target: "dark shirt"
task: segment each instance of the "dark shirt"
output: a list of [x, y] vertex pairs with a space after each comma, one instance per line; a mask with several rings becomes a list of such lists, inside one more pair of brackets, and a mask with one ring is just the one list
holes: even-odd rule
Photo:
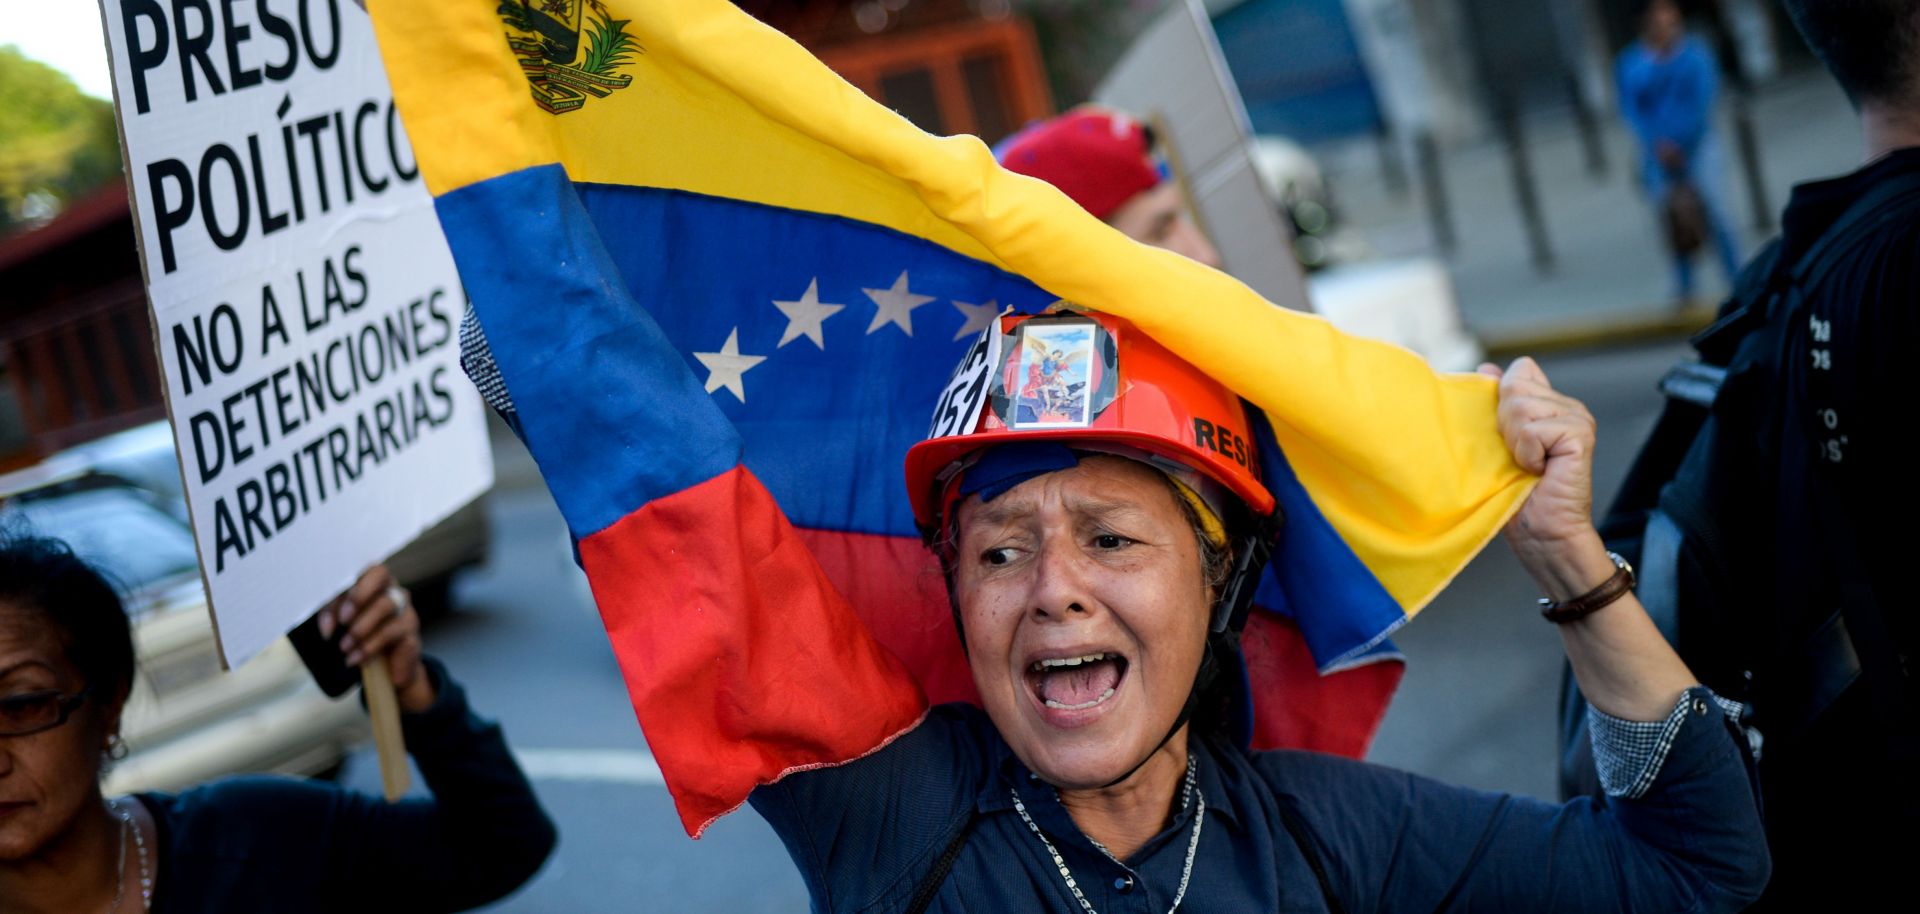
[[[1785, 419], [1778, 448], [1813, 452], [1812, 466], [1828, 477], [1832, 520], [1848, 525], [1861, 570], [1897, 651], [1913, 656], [1917, 619], [1911, 609], [1913, 522], [1920, 513], [1920, 491], [1912, 471], [1913, 369], [1920, 342], [1920, 213], [1908, 212], [1836, 254], [1824, 280], [1805, 290], [1811, 312], [1826, 315], [1822, 326], [1790, 327], [1785, 376], [1774, 385], [1773, 414]], [[1888, 737], [1920, 730], [1909, 698], [1907, 720], [1893, 720], [1858, 681], [1803, 732], [1768, 729], [1766, 703], [1755, 701], [1766, 740], [1761, 762], [1769, 831], [1778, 865], [1768, 900], [1782, 910], [1799, 910], [1811, 898], [1835, 909], [1871, 902], [1887, 890], [1906, 891], [1908, 866], [1920, 850], [1920, 797], [1905, 784], [1915, 772], [1889, 748]], [[1920, 147], [1895, 151], [1843, 177], [1797, 185], [1783, 215], [1778, 264], [1794, 264], [1870, 189], [1896, 176], [1920, 172]], [[1836, 541], [1835, 532], [1816, 523], [1765, 529], [1754, 551], [1765, 558], [1755, 569], [1805, 563]], [[1795, 628], [1806, 607], [1774, 606], [1755, 623], [1758, 638]], [[1806, 490], [1806, 481], [1775, 474], [1756, 483], [1756, 498]], [[1824, 401], [1809, 390], [1818, 375], [1828, 386]], [[1811, 608], [1822, 617], [1833, 610], [1830, 604]]]
[[499, 898], [523, 884], [541, 865], [555, 844], [556, 831], [509, 752], [498, 725], [478, 718], [469, 708], [463, 691], [436, 661], [427, 660], [438, 698], [423, 713], [402, 715], [407, 748], [433, 795], [394, 803], [324, 782], [274, 777], [232, 777], [174, 795], [140, 794], [158, 827], [153, 914], [267, 914], [271, 912], [461, 911]]
[[[1839, 422], [1848, 439], [1838, 452], [1842, 459], [1831, 464], [1848, 490], [1858, 520], [1866, 521], [1881, 513], [1920, 507], [1905, 448], [1913, 414], [1912, 383], [1904, 380], [1911, 369], [1920, 332], [1920, 218], [1902, 218], [1832, 256], [1834, 261], [1823, 282], [1805, 291], [1834, 325], [1818, 346], [1808, 333], [1793, 336], [1804, 365], [1793, 364], [1786, 396], [1804, 402], [1814, 348], [1825, 349]], [[1895, 176], [1920, 172], [1920, 147], [1893, 152], [1846, 176], [1797, 185], [1783, 214], [1779, 264], [1793, 264], [1820, 239], [1849, 206], [1875, 186]], [[1883, 601], [1905, 594], [1905, 569], [1888, 562], [1869, 562]], [[1892, 543], [1862, 544], [1868, 549]]]
[[[1861, 535], [1855, 539], [1869, 555], [1865, 565], [1882, 606], [1904, 602], [1911, 573], [1903, 561], [1912, 541], [1884, 535], [1890, 522], [1910, 523], [1920, 509], [1920, 488], [1913, 484], [1909, 444], [1915, 408], [1909, 376], [1920, 340], [1920, 214], [1909, 213], [1838, 254], [1824, 281], [1806, 292], [1832, 322], [1826, 339], [1816, 342], [1809, 332], [1794, 335], [1796, 349], [1784, 409], [1807, 403], [1806, 384], [1813, 370], [1814, 349], [1825, 349], [1833, 401], [1835, 428], [1815, 426], [1816, 446], [1837, 443], [1839, 460], [1827, 462], [1848, 497], [1850, 516]], [[1919, 147], [1897, 150], [1846, 176], [1796, 185], [1782, 217], [1780, 264], [1794, 263], [1819, 240], [1849, 206], [1875, 186], [1896, 175], [1920, 172]], [[1913, 645], [1911, 615], [1903, 614], [1888, 620], [1904, 644]]]
[[[1652, 787], [1638, 800], [1582, 799], [1563, 805], [1448, 786], [1421, 777], [1334, 756], [1288, 751], [1256, 753], [1196, 740], [1197, 790], [1206, 799], [1205, 821], [1182, 910], [1201, 912], [1319, 912], [1329, 910], [1307, 858], [1285, 825], [1282, 808], [1297, 813], [1344, 911], [1735, 911], [1765, 884], [1767, 860], [1743, 739], [1704, 689], [1695, 689], [1688, 714]], [[1181, 881], [1197, 802], [1179, 813], [1122, 865], [1107, 856], [1077, 829], [1052, 788], [1033, 778], [977, 707], [945, 704], [893, 744], [845, 766], [796, 773], [752, 793], [751, 802], [781, 836], [806, 881], [816, 912], [890, 912], [902, 910], [954, 836], [971, 821], [973, 828], [929, 910], [1083, 913], [1053, 859], [1014, 809], [1013, 791], [1061, 855], [1091, 906], [1102, 914], [1166, 912]]]

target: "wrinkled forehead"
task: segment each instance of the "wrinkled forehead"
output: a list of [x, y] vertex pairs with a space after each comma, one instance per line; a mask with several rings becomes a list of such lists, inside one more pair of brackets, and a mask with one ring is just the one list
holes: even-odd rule
[[68, 657], [62, 631], [40, 610], [5, 600], [0, 600], [0, 678], [8, 671], [26, 665], [38, 665], [63, 675], [76, 673]]

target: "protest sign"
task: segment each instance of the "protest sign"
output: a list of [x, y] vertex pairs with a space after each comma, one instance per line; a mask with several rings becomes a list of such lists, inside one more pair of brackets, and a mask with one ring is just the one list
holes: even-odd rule
[[466, 299], [398, 117], [366, 14], [350, 0], [102, 0], [121, 135], [167, 401], [223, 663], [236, 665], [258, 652], [415, 536], [487, 489], [492, 475], [483, 410], [458, 365], [458, 326]]

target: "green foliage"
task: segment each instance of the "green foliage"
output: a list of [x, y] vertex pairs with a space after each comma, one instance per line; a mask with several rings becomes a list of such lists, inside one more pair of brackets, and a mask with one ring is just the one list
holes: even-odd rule
[[630, 61], [629, 53], [638, 49], [631, 36], [623, 30], [630, 20], [612, 20], [603, 12], [596, 12], [596, 18], [588, 35], [588, 49], [581, 65], [581, 69], [600, 75], [611, 76], [615, 67]]
[[20, 227], [22, 223], [51, 215], [70, 200], [83, 195], [118, 176], [121, 169], [119, 144], [111, 102], [85, 96], [67, 76], [44, 64], [28, 59], [15, 46], [0, 46], [0, 235]]

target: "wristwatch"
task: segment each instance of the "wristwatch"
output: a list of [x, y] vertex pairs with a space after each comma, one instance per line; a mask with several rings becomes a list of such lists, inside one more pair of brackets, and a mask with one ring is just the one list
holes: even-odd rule
[[1539, 607], [1544, 618], [1556, 624], [1563, 624], [1583, 618], [1614, 602], [1634, 589], [1636, 582], [1635, 573], [1630, 563], [1618, 553], [1609, 551], [1608, 555], [1616, 567], [1615, 573], [1592, 590], [1564, 602], [1555, 602], [1546, 598], [1538, 599]]

